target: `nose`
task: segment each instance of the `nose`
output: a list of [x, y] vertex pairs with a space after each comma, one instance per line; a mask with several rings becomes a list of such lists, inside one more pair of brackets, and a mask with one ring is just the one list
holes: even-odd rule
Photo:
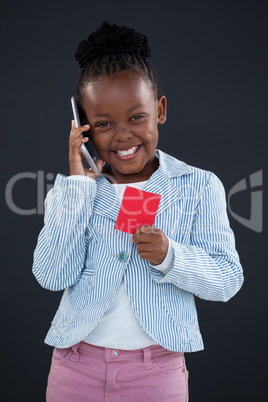
[[129, 131], [127, 127], [121, 126], [120, 128], [119, 126], [116, 132], [115, 139], [118, 141], [125, 142], [130, 138], [132, 137], [132, 133]]

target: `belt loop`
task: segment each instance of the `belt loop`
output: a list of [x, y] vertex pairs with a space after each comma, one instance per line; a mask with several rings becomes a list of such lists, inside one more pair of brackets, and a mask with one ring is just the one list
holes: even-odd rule
[[74, 362], [78, 362], [80, 356], [78, 350], [78, 348], [81, 342], [80, 342], [76, 344], [70, 347], [70, 348], [72, 352], [71, 357], [70, 355], [70, 360]]
[[146, 370], [154, 368], [153, 367], [153, 363], [151, 359], [151, 350], [150, 346], [148, 347], [143, 349], [144, 357], [144, 362], [145, 368]]

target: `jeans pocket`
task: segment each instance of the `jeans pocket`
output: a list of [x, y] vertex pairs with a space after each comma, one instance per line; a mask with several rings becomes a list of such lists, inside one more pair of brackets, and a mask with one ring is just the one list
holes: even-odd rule
[[184, 355], [180, 352], [167, 351], [166, 353], [160, 355], [152, 356], [152, 361], [154, 365], [155, 369], [161, 372], [172, 373], [180, 371], [185, 372], [186, 368]]
[[52, 361], [58, 363], [63, 361], [67, 356], [70, 352], [70, 349], [68, 348], [57, 348], [55, 347], [53, 351], [52, 357]]

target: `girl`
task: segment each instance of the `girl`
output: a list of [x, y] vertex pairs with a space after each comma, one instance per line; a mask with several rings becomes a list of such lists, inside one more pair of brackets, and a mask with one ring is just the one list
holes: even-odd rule
[[[186, 367], [184, 353], [203, 350], [203, 343], [199, 328], [194, 296], [208, 300], [227, 301], [238, 292], [243, 282], [243, 273], [235, 247], [235, 240], [227, 218], [224, 187], [215, 174], [186, 164], [156, 148], [158, 141], [158, 125], [166, 121], [166, 97], [160, 93], [154, 71], [147, 59], [150, 55], [147, 38], [133, 29], [104, 22], [99, 29], [79, 44], [75, 57], [80, 64], [81, 74], [77, 84], [77, 101], [87, 124], [77, 128], [73, 120], [69, 143], [70, 176], [57, 175], [54, 186], [48, 193], [45, 202], [44, 226], [40, 233], [34, 254], [33, 273], [42, 287], [55, 291], [65, 289], [61, 302], [44, 342], [54, 347], [47, 388], [47, 402], [124, 401], [153, 401], [175, 402], [188, 401], [188, 371]], [[114, 229], [126, 185], [161, 195], [154, 226], [142, 225], [133, 234]], [[83, 166], [80, 145], [91, 140], [100, 158], [96, 163], [102, 174], [97, 176]], [[88, 131], [90, 139], [80, 136]]]

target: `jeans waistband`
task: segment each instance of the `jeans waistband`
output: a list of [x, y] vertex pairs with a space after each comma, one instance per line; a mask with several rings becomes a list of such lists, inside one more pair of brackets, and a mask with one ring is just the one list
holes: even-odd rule
[[118, 361], [138, 359], [143, 359], [145, 364], [148, 368], [151, 364], [151, 357], [164, 355], [165, 354], [171, 354], [184, 355], [184, 352], [178, 352], [170, 351], [166, 349], [159, 345], [151, 345], [147, 347], [139, 349], [129, 350], [125, 350], [113, 348], [109, 348], [93, 345], [82, 341], [69, 348], [72, 352], [71, 360], [78, 361], [80, 353], [90, 354], [91, 355], [107, 361]]

